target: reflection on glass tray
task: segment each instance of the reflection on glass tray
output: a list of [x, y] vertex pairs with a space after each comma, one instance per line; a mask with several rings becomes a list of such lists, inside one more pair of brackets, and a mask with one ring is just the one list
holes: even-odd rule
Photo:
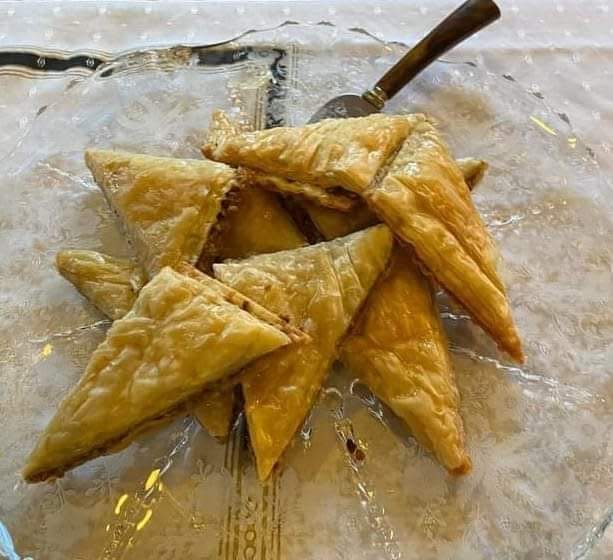
[[286, 25], [273, 30], [247, 34], [227, 44], [198, 48], [183, 47], [124, 55], [74, 85], [38, 116], [28, 134], [2, 163], [0, 222], [2, 226], [2, 372], [0, 456], [0, 517], [8, 529], [0, 550], [10, 557], [8, 530], [19, 554], [37, 559], [92, 558], [349, 558], [353, 559], [583, 557], [612, 518], [613, 474], [610, 445], [613, 422], [610, 371], [613, 324], [611, 271], [613, 246], [612, 199], [595, 161], [568, 124], [508, 77], [493, 76], [471, 63], [436, 63], [388, 106], [390, 112], [424, 111], [438, 119], [457, 156], [476, 156], [490, 162], [490, 172], [474, 197], [505, 257], [504, 276], [528, 358], [525, 368], [506, 364], [484, 334], [452, 303], [440, 296], [462, 399], [462, 413], [475, 470], [468, 477], [453, 479], [418, 445], [388, 410], [338, 367], [278, 471], [265, 485], [258, 482], [240, 417], [227, 444], [218, 444], [187, 417], [137, 442], [123, 452], [88, 463], [53, 484], [25, 486], [16, 473], [65, 390], [77, 379], [94, 347], [100, 342], [109, 323], [70, 289], [53, 268], [54, 254], [62, 248], [89, 248], [118, 256], [131, 254], [82, 161], [85, 147], [100, 146], [164, 155], [196, 157], [212, 110], [219, 107], [257, 127], [304, 123], [320, 104], [338, 93], [364, 90], [399, 56], [404, 46], [380, 42], [363, 32], [341, 30], [330, 26]]

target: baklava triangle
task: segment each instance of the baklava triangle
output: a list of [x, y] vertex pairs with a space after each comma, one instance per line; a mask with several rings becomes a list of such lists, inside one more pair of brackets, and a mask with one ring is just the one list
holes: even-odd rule
[[214, 265], [216, 277], [301, 328], [311, 337], [311, 341], [298, 343], [270, 354], [247, 367], [241, 375], [248, 426], [260, 478], [266, 479], [306, 417], [316, 398], [332, 363], [336, 357], [338, 345], [375, 282], [387, 264], [392, 245], [391, 232], [384, 226], [377, 226], [339, 239], [289, 251], [256, 256], [240, 261]]
[[206, 160], [168, 158], [114, 151], [89, 149], [85, 157], [86, 163], [114, 212], [118, 215], [123, 228], [136, 253], [137, 258], [149, 276], [154, 276], [163, 266], [173, 266], [181, 261], [196, 264], [201, 255], [213, 228], [218, 221], [230, 193], [240, 186], [235, 170], [226, 165]]
[[[185, 275], [166, 266], [140, 292], [130, 312], [111, 326], [105, 339], [94, 352], [82, 377], [60, 404], [56, 413], [41, 436], [23, 471], [24, 478], [31, 482], [62, 476], [64, 472], [88, 460], [124, 447], [140, 433], [151, 425], [173, 415], [191, 399], [198, 396], [208, 385], [239, 371], [253, 360], [291, 342], [293, 334], [283, 330], [284, 322], [244, 296], [193, 269], [184, 267]], [[273, 317], [270, 323], [261, 317]]]

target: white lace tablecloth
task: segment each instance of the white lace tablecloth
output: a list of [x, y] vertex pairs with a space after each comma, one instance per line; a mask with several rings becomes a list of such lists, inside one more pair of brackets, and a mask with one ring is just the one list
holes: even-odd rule
[[[0, 2], [0, 53], [28, 48], [63, 51], [85, 51], [97, 56], [145, 46], [177, 44], [206, 44], [228, 39], [246, 30], [271, 27], [288, 20], [307, 22], [328, 21], [342, 27], [360, 27], [379, 37], [412, 44], [458, 4], [459, 0], [386, 1], [362, 2], [337, 0], [332, 2], [314, 1], [280, 2], [268, 1], [176, 2]], [[598, 0], [565, 0], [538, 2], [528, 0], [500, 1], [502, 20], [457, 48], [448, 58], [459, 60], [473, 60], [490, 71], [511, 76], [546, 102], [572, 124], [577, 136], [593, 149], [606, 175], [613, 173], [613, 94], [613, 2]], [[0, 66], [0, 157], [6, 155], [29, 126], [41, 107], [52, 102], [71, 81], [87, 73], [83, 71], [50, 72], [41, 59], [39, 69], [28, 69], [20, 65]], [[613, 557], [613, 529], [609, 529], [591, 557], [601, 560]]]

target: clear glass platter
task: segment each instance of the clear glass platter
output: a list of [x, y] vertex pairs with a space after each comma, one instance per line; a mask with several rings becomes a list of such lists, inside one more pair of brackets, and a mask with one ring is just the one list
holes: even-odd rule
[[[550, 110], [542, 99], [527, 92], [509, 76], [492, 75], [472, 63], [439, 62], [422, 74], [385, 109], [390, 112], [426, 111], [439, 120], [457, 156], [475, 156], [489, 161], [490, 170], [474, 197], [503, 255], [503, 273], [528, 358], [523, 368], [509, 364], [457, 306], [440, 296], [462, 398], [462, 412], [475, 471], [463, 478], [451, 478], [390, 414], [340, 366], [332, 372], [319, 402], [274, 477], [264, 485], [257, 482], [242, 420], [237, 421], [228, 444], [217, 443], [187, 417], [140, 440], [121, 453], [87, 463], [54, 483], [27, 486], [17, 472], [64, 393], [77, 380], [92, 350], [102, 339], [109, 323], [54, 271], [53, 256], [62, 248], [88, 248], [119, 256], [131, 253], [102, 197], [85, 168], [82, 151], [88, 146], [111, 147], [154, 154], [197, 157], [212, 109], [223, 108], [258, 127], [303, 123], [327, 99], [342, 92], [361, 92], [404, 52], [405, 46], [381, 42], [361, 30], [346, 31], [331, 26], [287, 24], [273, 30], [248, 33], [233, 41], [212, 47], [179, 47], [126, 54], [72, 84], [57, 102], [45, 108], [13, 151], [0, 164], [0, 365], [0, 519], [11, 533], [17, 557], [30, 556], [36, 560], [85, 559], [365, 559], [586, 558], [613, 517], [613, 280], [613, 193], [589, 150], [575, 135], [567, 118]], [[0, 553], [9, 556], [7, 535], [0, 539]], [[350, 438], [365, 452], [356, 460]]]

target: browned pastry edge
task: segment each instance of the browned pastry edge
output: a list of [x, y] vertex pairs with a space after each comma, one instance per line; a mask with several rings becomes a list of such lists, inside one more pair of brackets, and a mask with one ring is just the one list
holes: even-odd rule
[[[371, 203], [369, 194], [375, 191], [388, 174], [389, 168], [398, 154], [404, 143], [391, 154], [380, 169], [364, 194], [364, 199], [373, 211], [383, 223], [387, 223], [379, 215], [374, 204]], [[522, 349], [521, 340], [517, 334], [518, 344], [517, 352], [512, 349], [508, 348], [504, 344], [499, 342], [499, 337], [494, 336], [494, 333], [475, 317], [473, 313], [470, 313], [471, 319], [477, 325], [492, 338], [498, 348], [503, 351], [519, 364], [523, 364], [525, 360], [525, 356]], [[466, 310], [470, 309], [461, 298], [456, 295], [447, 285], [433, 275], [424, 262], [419, 258], [418, 249], [408, 242], [402, 239], [394, 233], [392, 228], [389, 226], [399, 243], [405, 247], [408, 246], [413, 250], [423, 269], [429, 272], [425, 275], [431, 278], [435, 278], [438, 284], [461, 305]], [[472, 190], [484, 173], [470, 182], [473, 183], [467, 187]]]
[[[221, 443], [227, 442], [234, 422], [238, 414], [242, 408], [242, 394], [240, 394], [240, 383], [241, 375], [243, 370], [239, 370], [236, 374], [230, 377], [211, 384], [207, 386], [205, 392], [198, 396], [190, 399], [186, 406], [186, 411], [198, 424], [203, 429], [217, 441]], [[216, 435], [210, 432], [206, 425], [200, 421], [199, 416], [193, 411], [201, 402], [203, 396], [210, 391], [232, 391], [233, 395], [232, 411], [228, 419], [228, 427], [227, 432], [223, 435]]]
[[[469, 175], [465, 171], [462, 167], [460, 167], [466, 184], [471, 192], [479, 185], [485, 176], [489, 169], [489, 165], [487, 161], [478, 159], [480, 160], [474, 160], [477, 161], [482, 165], [476, 168], [476, 172]], [[465, 160], [473, 158], [460, 158], [456, 160], [456, 164], [461, 165]]]
[[212, 271], [212, 265], [218, 257], [221, 243], [225, 232], [227, 231], [227, 222], [224, 218], [238, 211], [240, 207], [241, 195], [244, 188], [247, 188], [244, 181], [238, 180], [234, 186], [227, 192], [222, 201], [220, 210], [217, 215], [216, 220], [211, 228], [207, 239], [195, 266], [200, 270], [208, 274]]
[[[452, 469], [444, 469], [449, 473], [454, 476], [462, 476], [468, 474], [472, 471], [473, 465], [470, 456], [466, 455], [466, 461], [460, 466], [456, 468]], [[462, 430], [461, 441], [464, 446], [465, 444], [465, 435], [464, 430]]]
[[[318, 186], [285, 178], [271, 174], [264, 173], [250, 168], [243, 167], [239, 167], [237, 171], [240, 180], [247, 182], [256, 187], [280, 194], [283, 196], [293, 196], [306, 199], [325, 207], [343, 212], [348, 212], [356, 203], [356, 197], [344, 189], [339, 187], [326, 189]], [[297, 185], [295, 191], [289, 191], [279, 187], [279, 184]], [[307, 194], [313, 189], [317, 190], [317, 197]]]
[[31, 483], [42, 482], [51, 479], [61, 478], [66, 472], [98, 457], [122, 450], [133, 442], [135, 438], [148, 431], [171, 421], [182, 413], [186, 412], [184, 401], [176, 405], [159, 414], [143, 420], [142, 422], [114, 438], [107, 441], [95, 448], [83, 453], [68, 463], [57, 468], [32, 473], [24, 477], [25, 481]]
[[[288, 317], [275, 314], [246, 296], [224, 284], [220, 281], [213, 278], [222, 292], [221, 295], [226, 302], [236, 306], [257, 318], [278, 329], [289, 337], [292, 342], [304, 342], [309, 341], [311, 337], [303, 331], [292, 325]], [[192, 266], [187, 263], [181, 263], [173, 268], [179, 273], [198, 281], [207, 276], [201, 271]]]
[[280, 196], [279, 199], [283, 208], [290, 216], [296, 225], [301, 234], [305, 237], [309, 245], [315, 244], [326, 241], [311, 218], [302, 200], [299, 200], [294, 197], [284, 197]]
[[[367, 309], [371, 296], [386, 279], [390, 273], [395, 251], [398, 250], [405, 252], [410, 256], [412, 262], [417, 266], [420, 271], [423, 269], [423, 263], [417, 258], [413, 249], [401, 243], [398, 239], [394, 238], [395, 247], [393, 248], [385, 270], [381, 274], [371, 289], [369, 294], [349, 328], [344, 335], [342, 340], [337, 347], [341, 349], [343, 345], [353, 334], [354, 328], [360, 327]], [[447, 468], [441, 462], [441, 466], [449, 473], [455, 476], [466, 475], [472, 471], [472, 461], [466, 450], [465, 451], [465, 460], [462, 464], [455, 468]], [[433, 302], [437, 311], [437, 315], [446, 344], [446, 348], [449, 353], [448, 338], [441, 320], [433, 286], [431, 286]], [[463, 421], [456, 426], [460, 442], [465, 449], [466, 437]], [[391, 414], [401, 420], [383, 398], [378, 397], [367, 384], [360, 380], [360, 383], [364, 384], [383, 405], [390, 410]], [[427, 282], [432, 285], [433, 276], [429, 273], [422, 273]], [[435, 458], [434, 451], [426, 446], [426, 450]], [[405, 429], [408, 428], [410, 433], [411, 428], [403, 421], [405, 425]], [[461, 418], [459, 409], [458, 407], [457, 414]], [[339, 361], [343, 362], [342, 358], [338, 356]], [[455, 372], [453, 376], [455, 379]]]
[[[518, 352], [511, 352], [509, 348], [501, 344], [488, 328], [471, 313], [470, 315], [471, 321], [482, 329], [495, 343], [498, 349], [504, 352], [519, 364], [525, 363], [525, 356], [522, 349], [521, 340], [518, 335]], [[415, 252], [418, 264], [423, 273], [430, 281], [434, 281], [450, 296], [465, 309], [469, 309], [459, 297], [440, 280], [434, 276], [425, 263], [423, 263], [417, 254], [417, 249], [410, 244], [400, 239], [396, 239], [404, 248], [408, 247]]]

